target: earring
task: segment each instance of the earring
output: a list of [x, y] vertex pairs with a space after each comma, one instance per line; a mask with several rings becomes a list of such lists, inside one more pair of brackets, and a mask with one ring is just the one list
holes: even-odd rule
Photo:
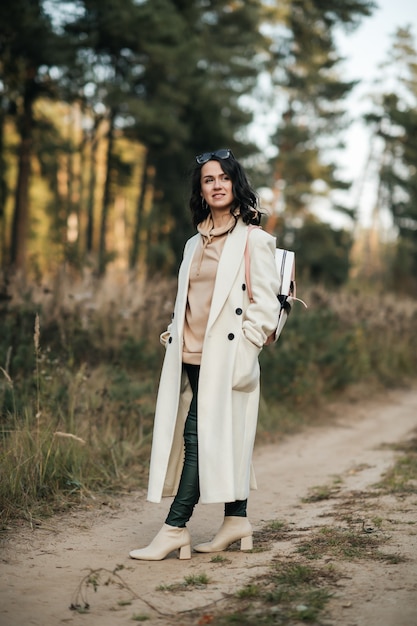
[[202, 196], [201, 201], [203, 211], [207, 211], [209, 210], [209, 206], [203, 197]]

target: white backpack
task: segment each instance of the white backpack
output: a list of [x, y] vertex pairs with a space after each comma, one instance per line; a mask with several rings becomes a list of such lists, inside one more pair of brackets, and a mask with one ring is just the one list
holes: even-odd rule
[[[280, 277], [280, 293], [276, 295], [281, 305], [279, 313], [276, 330], [268, 338], [265, 345], [268, 345], [277, 341], [284, 327], [291, 310], [293, 301], [300, 301], [307, 309], [307, 306], [305, 302], [296, 297], [295, 266], [295, 252], [286, 249], [276, 248], [275, 255], [275, 260], [278, 273]], [[253, 225], [248, 227], [248, 237], [245, 250], [245, 277], [249, 300], [253, 303], [253, 297], [250, 278], [250, 255], [248, 242], [250, 231], [255, 228], [261, 227]]]

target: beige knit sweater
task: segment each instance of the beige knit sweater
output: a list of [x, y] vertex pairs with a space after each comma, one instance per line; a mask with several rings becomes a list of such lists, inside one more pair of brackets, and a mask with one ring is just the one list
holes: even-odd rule
[[210, 214], [207, 219], [198, 226], [201, 238], [196, 250], [191, 264], [184, 329], [183, 359], [184, 363], [197, 365], [201, 363], [201, 357], [205, 333], [209, 316], [219, 260], [228, 234], [234, 228], [236, 221], [233, 216], [221, 227], [215, 229]]

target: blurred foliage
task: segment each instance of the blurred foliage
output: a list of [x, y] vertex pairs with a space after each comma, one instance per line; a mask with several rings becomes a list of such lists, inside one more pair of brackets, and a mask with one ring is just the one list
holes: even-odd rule
[[[295, 230], [293, 234], [294, 240], [290, 247], [296, 252], [297, 266], [297, 279], [302, 284], [323, 284], [328, 287], [337, 288], [348, 282], [350, 267], [350, 255], [353, 242], [352, 235], [347, 231], [334, 229], [312, 217], [308, 217], [301, 227]], [[284, 233], [284, 242], [286, 235]]]
[[[353, 1], [349, 3], [333, 0], [324, 3], [319, 0], [306, 1], [292, 0], [286, 19], [286, 30], [276, 51], [277, 64], [272, 73], [273, 80], [286, 92], [285, 103], [273, 142], [278, 147], [278, 154], [273, 160], [273, 185], [283, 183], [286, 210], [290, 217], [306, 215], [315, 194], [314, 183], [319, 180], [327, 193], [332, 190], [349, 188], [350, 182], [339, 177], [336, 163], [325, 158], [325, 150], [343, 149], [342, 132], [347, 124], [345, 105], [346, 98], [354, 86], [356, 81], [346, 81], [339, 69], [340, 60], [335, 41], [335, 32], [337, 28], [352, 29], [364, 17], [369, 16], [375, 7], [375, 2]], [[330, 195], [333, 208], [350, 212], [346, 207], [338, 207]]]
[[[316, 192], [314, 182], [321, 178], [329, 198], [332, 189], [346, 187], [347, 182], [338, 180], [335, 163], [324, 164], [324, 151], [331, 147], [342, 124], [344, 100], [354, 83], [343, 81], [337, 73], [340, 61], [334, 38], [338, 28], [351, 29], [372, 12], [374, 4], [368, 0], [353, 0], [349, 3], [287, 0], [276, 6], [262, 0], [232, 3], [228, 0], [206, 2], [163, 0], [82, 0], [71, 2], [60, 0], [17, 2], [0, 6], [0, 252], [2, 263], [8, 270], [19, 268], [30, 276], [52, 272], [66, 262], [80, 271], [88, 265], [103, 275], [108, 265], [128, 266], [142, 276], [160, 272], [176, 274], [185, 238], [192, 233], [187, 204], [187, 175], [196, 153], [229, 145], [244, 163], [259, 185], [274, 187], [277, 181], [285, 181], [286, 217], [306, 213]], [[278, 160], [270, 162], [247, 137], [257, 109], [274, 108], [280, 119], [278, 133], [270, 141], [279, 149]], [[268, 93], [263, 93], [262, 84], [268, 75], [271, 84]]]
[[379, 212], [387, 208], [399, 234], [392, 274], [389, 275], [389, 287], [398, 290], [417, 293], [417, 148], [415, 139], [417, 131], [417, 49], [411, 25], [396, 31], [388, 58], [384, 65], [384, 73], [394, 81], [394, 88], [391, 82], [386, 89], [381, 89], [374, 99], [376, 104], [373, 111], [365, 116], [379, 145], [378, 155], [374, 155], [380, 180], [374, 218], [378, 220]]
[[263, 367], [263, 394], [272, 401], [288, 403], [300, 406], [313, 406], [322, 402], [323, 397], [328, 397], [345, 389], [350, 385], [358, 383], [379, 383], [385, 386], [397, 385], [408, 377], [413, 377], [417, 367], [417, 340], [413, 328], [417, 321], [417, 304], [412, 301], [404, 301], [400, 304], [395, 297], [368, 294], [365, 298], [361, 291], [332, 294], [323, 289], [314, 289], [306, 295], [310, 308], [305, 312], [295, 303], [282, 336], [274, 348], [262, 351], [261, 360]]

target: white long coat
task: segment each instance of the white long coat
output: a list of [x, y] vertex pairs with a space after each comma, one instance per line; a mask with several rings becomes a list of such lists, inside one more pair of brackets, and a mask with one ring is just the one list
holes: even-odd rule
[[[200, 503], [230, 502], [247, 498], [250, 488], [257, 488], [251, 462], [257, 423], [259, 400], [259, 354], [268, 336], [275, 330], [278, 314], [279, 279], [275, 265], [275, 238], [260, 229], [251, 229], [249, 239], [251, 284], [254, 302], [249, 302], [246, 289], [244, 252], [249, 228], [239, 219], [234, 229], [227, 237], [219, 262], [202, 353], [199, 382], [197, 414], [199, 458]], [[183, 431], [192, 395], [189, 383], [182, 364], [183, 332], [191, 262], [201, 234], [197, 234], [187, 241], [178, 277], [178, 289], [172, 322], [161, 338], [166, 347], [156, 406], [148, 490], [148, 501], [160, 502], [162, 496], [172, 496], [176, 494], [182, 469], [184, 452]]]

